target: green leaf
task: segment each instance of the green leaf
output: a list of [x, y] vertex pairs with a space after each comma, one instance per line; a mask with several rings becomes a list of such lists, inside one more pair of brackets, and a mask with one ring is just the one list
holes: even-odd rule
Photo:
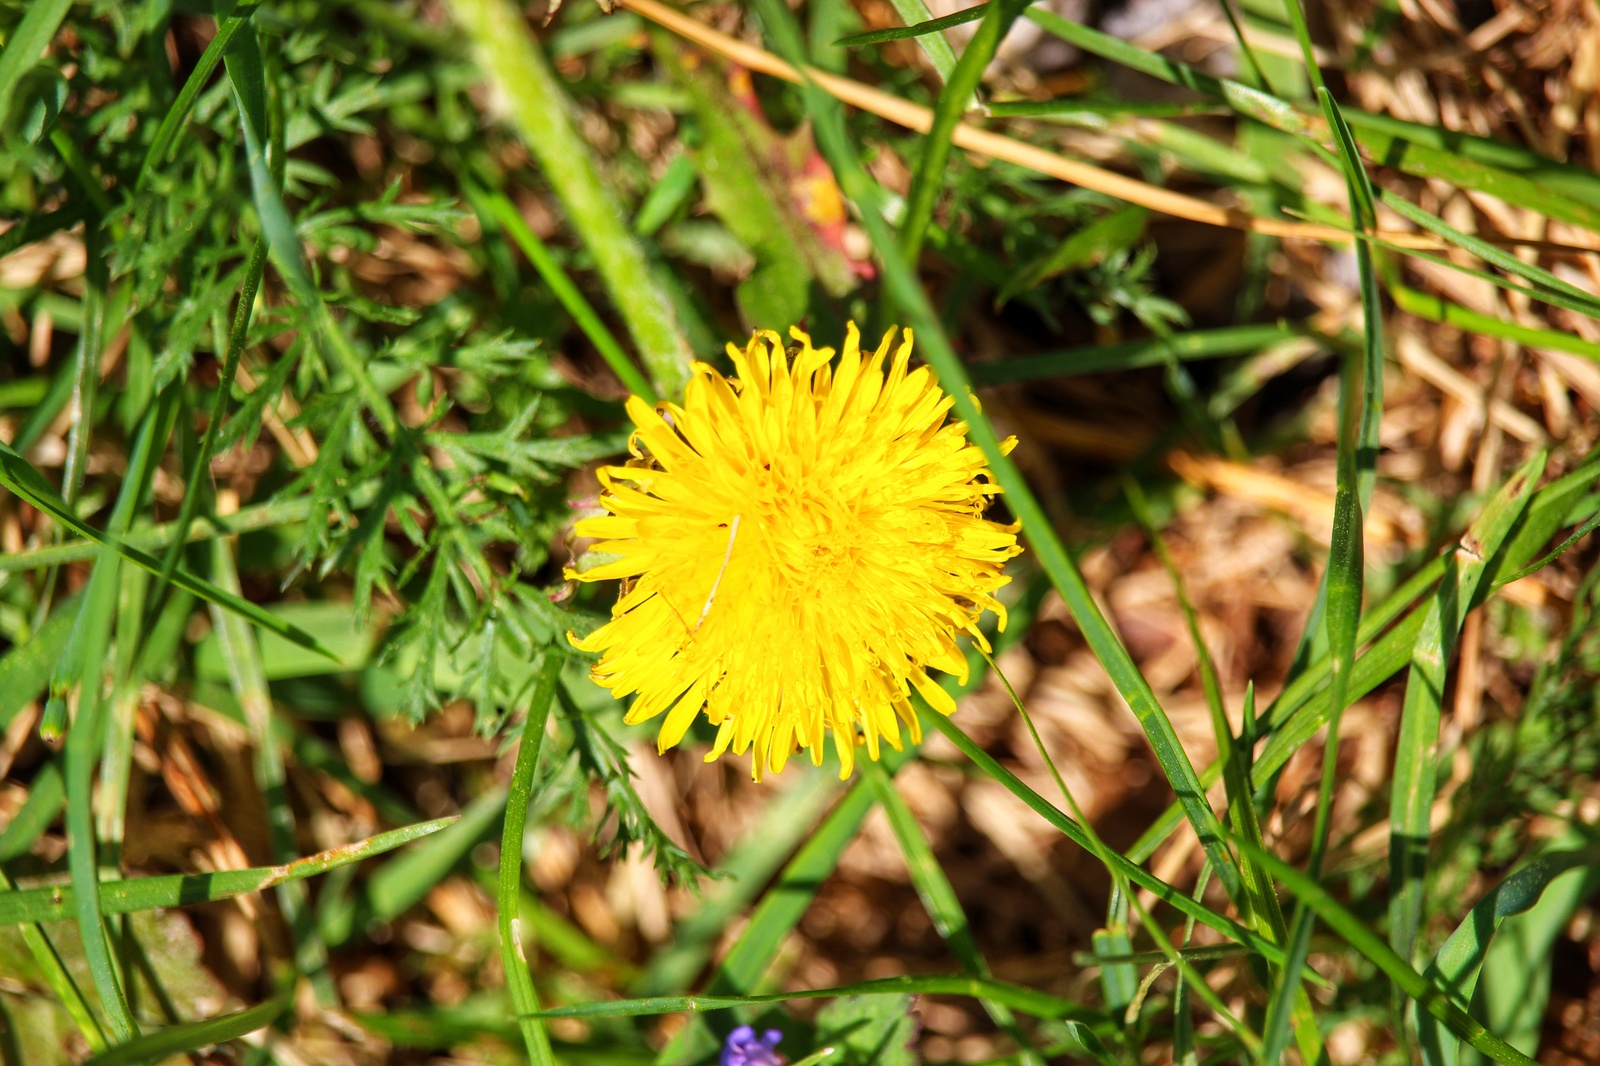
[[541, 750], [563, 660], [552, 648], [544, 653], [521, 738], [509, 788], [502, 829], [497, 900], [497, 922], [506, 981], [528, 1053], [535, 1066], [553, 1066], [554, 1060], [547, 1032], [536, 1016], [540, 1006], [525, 952], [519, 920], [523, 881], [524, 829]]
[[[1459, 1003], [1469, 1003], [1495, 934], [1507, 918], [1526, 912], [1540, 903], [1551, 884], [1572, 870], [1588, 870], [1586, 877], [1575, 883], [1574, 887], [1593, 880], [1596, 868], [1600, 866], [1600, 844], [1590, 844], [1582, 849], [1547, 853], [1519, 868], [1481, 898], [1451, 934], [1423, 975], [1448, 992]], [[1433, 1015], [1418, 1015], [1416, 1021], [1423, 1060], [1430, 1066], [1453, 1066], [1457, 1059], [1455, 1042], [1445, 1042]], [[1578, 894], [1585, 899], [1590, 893], [1585, 889]]]
[[1517, 471], [1486, 506], [1461, 541], [1460, 549], [1449, 554], [1437, 594], [1424, 605], [1422, 622], [1412, 650], [1394, 762], [1390, 812], [1390, 942], [1402, 959], [1412, 959], [1425, 910], [1425, 883], [1433, 806], [1441, 705], [1454, 643], [1486, 567], [1526, 508], [1547, 459], [1542, 451]]
[[[453, 824], [456, 818], [442, 818], [384, 832], [358, 842], [320, 852], [283, 865], [199, 874], [170, 875], [107, 881], [101, 884], [101, 913], [122, 914], [162, 907], [175, 907], [215, 901], [262, 890], [284, 882], [306, 878], [387, 852]], [[0, 924], [64, 920], [71, 917], [75, 890], [70, 884], [0, 893]]]
[[21, 20], [16, 26], [0, 53], [0, 122], [6, 121], [14, 91], [24, 75], [37, 65], [71, 6], [71, 0], [33, 0], [26, 7]]
[[170, 1057], [233, 1041], [271, 1025], [291, 1005], [289, 997], [279, 996], [247, 1009], [213, 1018], [176, 1025], [149, 1033], [92, 1057], [84, 1066], [130, 1066], [134, 1064], [163, 1061]]

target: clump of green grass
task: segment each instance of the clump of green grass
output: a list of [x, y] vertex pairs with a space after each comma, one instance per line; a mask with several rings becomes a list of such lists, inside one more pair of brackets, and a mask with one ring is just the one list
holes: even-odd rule
[[[1509, 444], [1485, 428], [1468, 499], [1409, 484], [1437, 527], [1400, 554], [1372, 550], [1362, 520], [1397, 480], [1379, 466], [1395, 329], [1499, 345], [1495, 399], [1515, 401], [1522, 349], [1597, 356], [1588, 323], [1600, 313], [1574, 246], [1600, 223], [1600, 182], [1585, 169], [1516, 144], [1357, 109], [1337, 86], [1383, 75], [1362, 39], [1325, 75], [1297, 4], [1224, 5], [1241, 72], [1227, 79], [1011, 0], [937, 22], [918, 0], [894, 4], [901, 25], [873, 28], [844, 0], [690, 11], [692, 20], [738, 26], [801, 76], [745, 85], [644, 1], [610, 15], [574, 1], [540, 29], [503, 1], [221, 4], [211, 12], [36, 0], [0, 14], [0, 347], [0, 576], [0, 773], [0, 966], [7, 1061], [157, 1061], [259, 1033], [243, 1055], [300, 1062], [336, 1038], [346, 1060], [468, 1045], [540, 1061], [711, 1063], [736, 1025], [777, 1026], [798, 1062], [918, 1062], [917, 995], [976, 1003], [997, 1061], [1321, 1061], [1335, 1025], [1365, 1025], [1364, 1056], [1390, 1061], [1525, 1063], [1537, 1051], [1555, 941], [1596, 883], [1593, 581], [1586, 535], [1600, 522], [1591, 411], [1581, 407], [1564, 438]], [[804, 319], [823, 337], [850, 321], [908, 324], [989, 462], [1028, 544], [1000, 653], [1015, 652], [1052, 591], [1138, 726], [1173, 802], [1120, 850], [1085, 816], [1016, 692], [1051, 788], [1037, 792], [996, 745], [923, 708], [941, 746], [872, 762], [844, 785], [825, 769], [772, 796], [717, 784], [718, 819], [743, 828], [715, 862], [681, 836], [615, 707], [565, 638], [606, 618], [605, 596], [562, 580], [593, 463], [626, 454], [623, 396], [676, 397], [691, 358], [719, 359], [722, 342]], [[1174, 484], [1161, 460], [1177, 447], [1251, 461], [1307, 447], [1333, 461], [1331, 545], [1305, 548], [1322, 578], [1287, 669], [1234, 693], [1167, 540], [1197, 496]], [[996, 783], [1105, 868], [1105, 918], [1062, 981], [1006, 981], [952, 860], [895, 783], [920, 758]], [[943, 970], [796, 990], [791, 947], [802, 920], [875, 810], [950, 960]], [[1170, 708], [1078, 559], [1128, 528], [1172, 577], [1216, 759], [1182, 742]], [[1009, 459], [994, 422], [1040, 414], [1024, 392], [1145, 368], [1160, 404], [1094, 472], [1074, 479], [1043, 446]], [[672, 885], [671, 936], [630, 948], [548, 901], [562, 833], [585, 838], [586, 887], [647, 861]], [[1341, 717], [1363, 699], [1395, 704], [1388, 786], [1352, 811], [1342, 784]], [[1087, 92], [1053, 98], [991, 61], [1019, 18], [1086, 54]], [[969, 122], [1083, 166], [1084, 187], [952, 150]], [[1480, 706], [1452, 657], [1488, 630], [1513, 707], [1464, 725], [1451, 709]], [[843, 106], [825, 73], [845, 73], [932, 110], [926, 136]], [[1317, 286], [1307, 233], [1350, 247], [1354, 289], [1340, 313], [1312, 313]], [[1200, 235], [1238, 234], [1237, 276], [1204, 300], [1179, 276]], [[1561, 566], [1569, 614], [1506, 600], [1508, 585]], [[150, 912], [192, 912], [205, 951], [174, 950]], [[1163, 880], [1151, 856], [1192, 834], [1196, 863]], [[241, 915], [260, 916], [256, 954], [223, 950]], [[1280, 786], [1295, 759], [1321, 761], [1303, 800]], [[1332, 432], [1316, 437], [1321, 381], [1338, 391]], [[1032, 354], [996, 353], [995, 335], [1029, 338]], [[496, 920], [415, 921], [421, 907]], [[1000, 386], [990, 420], [969, 387]], [[971, 692], [994, 666], [973, 648]], [[936, 31], [977, 23], [959, 47]], [[1528, 225], [1499, 234], [1506, 204]]]

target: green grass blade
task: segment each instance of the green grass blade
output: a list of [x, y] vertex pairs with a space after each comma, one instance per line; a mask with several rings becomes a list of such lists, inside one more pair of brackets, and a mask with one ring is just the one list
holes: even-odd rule
[[[7, 446], [0, 444], [0, 484], [42, 511], [82, 538], [111, 551], [152, 574], [160, 574], [161, 561], [119, 539], [94, 529], [76, 517], [68, 505], [27, 461]], [[336, 656], [304, 631], [277, 618], [258, 606], [180, 569], [172, 573], [173, 584], [208, 602], [223, 607], [288, 640], [338, 661]]]
[[136, 189], [143, 189], [160, 166], [165, 164], [177, 139], [179, 130], [236, 34], [252, 17], [261, 0], [241, 0], [232, 10], [218, 19], [216, 32], [187, 78], [177, 97], [164, 116], [141, 164], [135, 185]]
[[[201, 874], [166, 875], [105, 882], [100, 885], [100, 914], [121, 914], [166, 907], [178, 907], [219, 900], [270, 888], [286, 881], [303, 879], [382, 854], [454, 824], [456, 818], [442, 818], [380, 833], [365, 840], [316, 853], [287, 864]], [[0, 924], [65, 920], [71, 917], [79, 895], [73, 883], [0, 894]]]
[[206, 1020], [185, 1023], [152, 1032], [89, 1059], [85, 1066], [131, 1066], [135, 1064], [164, 1061], [171, 1057], [236, 1040], [271, 1025], [290, 1005], [289, 997], [279, 996], [247, 1009]]
[[1488, 504], [1461, 541], [1462, 548], [1450, 554], [1437, 594], [1424, 606], [1421, 627], [1412, 650], [1394, 762], [1390, 812], [1390, 942], [1402, 959], [1412, 960], [1424, 914], [1425, 886], [1442, 699], [1454, 642], [1466, 615], [1457, 606], [1472, 599], [1487, 565], [1525, 509], [1545, 464], [1545, 455], [1540, 453], [1519, 469]]
[[752, 914], [744, 933], [719, 965], [707, 988], [714, 995], [746, 992], [754, 988], [789, 933], [794, 929], [828, 876], [832, 873], [842, 852], [859, 831], [875, 802], [870, 785], [861, 781], [849, 790], [785, 867], [777, 882], [766, 892]]
[[586, 1003], [544, 1010], [539, 1016], [545, 1018], [604, 1018], [635, 1017], [684, 1012], [706, 1012], [756, 1004], [859, 995], [949, 995], [991, 1000], [1034, 1017], [1098, 1022], [1105, 1020], [1102, 1014], [1044, 992], [1006, 982], [964, 974], [889, 977], [826, 988], [764, 994], [738, 995], [682, 995]]
[[265, 267], [266, 249], [264, 242], [258, 240], [253, 247], [239, 295], [224, 361], [207, 426], [189, 469], [179, 514], [175, 520], [175, 533], [163, 555], [156, 586], [151, 592], [151, 605], [147, 615], [152, 618], [158, 613], [202, 499], [211, 500], [210, 488], [201, 480], [210, 477], [210, 464], [240, 360], [246, 345], [252, 312]]
[[[36, 923], [22, 923], [19, 930], [25, 945], [37, 964], [46, 983], [93, 1052], [103, 1051], [107, 1046], [105, 1033], [74, 979], [42, 927]], [[0, 893], [13, 891], [15, 887], [5, 873], [0, 870]]]
[[[305, 520], [310, 512], [310, 498], [302, 496], [284, 500], [273, 500], [243, 508], [223, 521], [210, 516], [200, 527], [190, 527], [186, 542], [191, 543], [219, 536], [226, 536], [258, 531]], [[101, 543], [91, 539], [80, 539], [0, 557], [0, 574], [29, 571], [94, 559]], [[177, 533], [176, 522], [134, 529], [119, 543], [134, 549], [160, 549], [172, 543]], [[370, 501], [377, 487], [376, 481], [357, 486], [351, 494], [351, 501], [358, 507]], [[0, 695], [0, 709], [7, 705]]]
[[[1307, 873], [1313, 882], [1321, 877], [1337, 780], [1340, 719], [1350, 697], [1350, 678], [1355, 662], [1364, 586], [1363, 512], [1375, 482], [1379, 424], [1381, 420], [1382, 316], [1370, 247], [1358, 243], [1355, 250], [1360, 278], [1364, 321], [1362, 362], [1357, 376], [1354, 361], [1347, 358], [1341, 384], [1340, 427], [1332, 540], [1325, 574], [1326, 602], [1325, 615], [1330, 664], [1329, 709], [1322, 768]], [[1287, 1043], [1290, 1020], [1300, 993], [1299, 972], [1309, 948], [1313, 911], [1302, 901], [1295, 913], [1288, 935], [1289, 965], [1268, 1006], [1263, 1061], [1277, 1064]], [[1375, 224], [1372, 192], [1358, 155], [1329, 92], [1320, 84], [1298, 0], [1288, 5], [1329, 124], [1336, 132], [1354, 216], [1362, 230]]]
[[906, 261], [914, 267], [918, 260], [939, 193], [947, 186], [946, 176], [952, 147], [951, 138], [998, 47], [1023, 5], [1014, 0], [996, 0], [988, 4], [981, 23], [949, 74], [936, 102], [931, 127], [922, 142], [922, 152], [913, 174], [900, 236], [900, 244]]
[[1003, 283], [994, 298], [995, 307], [1000, 307], [1019, 294], [1034, 288], [1056, 275], [1100, 262], [1109, 254], [1132, 246], [1144, 232], [1144, 225], [1149, 213], [1147, 209], [1131, 204], [1115, 210], [1089, 223], [1058, 244], [1042, 258], [1026, 267]]
[[[8, 109], [13, 100], [13, 94], [22, 77], [37, 65], [71, 6], [71, 0], [35, 0], [26, 7], [20, 22], [16, 26], [0, 53], [0, 103]], [[0, 119], [7, 117], [0, 111]]]
[[497, 906], [497, 922], [506, 981], [528, 1053], [535, 1066], [552, 1066], [555, 1061], [546, 1030], [536, 1016], [540, 1006], [524, 949], [519, 917], [522, 892], [523, 837], [528, 808], [531, 802], [545, 730], [564, 658], [553, 649], [546, 649], [531, 699], [509, 788], [501, 840]]
[[[1148, 890], [1173, 908], [1232, 939], [1249, 947], [1273, 962], [1281, 964], [1284, 958], [1283, 950], [1258, 934], [1192, 900], [1186, 895], [1121, 855], [1111, 851], [1110, 860], [1115, 873]], [[928, 719], [981, 770], [1010, 791], [1053, 826], [1084, 849], [1094, 853], [1092, 841], [1082, 826], [1042, 797], [974, 743], [957, 725], [942, 716], [932, 715]]]
[[[898, 40], [918, 38], [978, 20], [984, 17], [989, 5], [985, 3], [936, 18], [930, 18], [901, 27], [865, 32], [840, 38], [834, 42], [835, 47], [846, 48], [885, 43]], [[955, 63], [954, 54], [950, 52], [950, 65], [952, 70]]]
[[970, 369], [972, 384], [981, 387], [1038, 380], [1050, 377], [1109, 372], [1164, 365], [1170, 357], [1183, 362], [1249, 354], [1296, 337], [1316, 335], [1305, 324], [1281, 322], [1186, 331], [1172, 336], [1069, 349], [1058, 352], [1022, 356], [998, 362], [977, 364]]
[[[243, 711], [253, 750], [253, 769], [265, 809], [271, 858], [280, 863], [291, 862], [295, 854], [294, 814], [290, 801], [281, 740], [274, 728], [274, 712], [260, 646], [252, 629], [240, 618], [214, 606], [211, 610], [212, 622], [229, 669], [229, 684]], [[331, 1008], [339, 1002], [328, 970], [326, 945], [321, 942], [304, 885], [294, 880], [277, 885], [275, 894], [295, 942], [295, 964], [298, 971], [310, 978], [320, 1002]], [[218, 586], [234, 594], [241, 591], [233, 544], [220, 539], [212, 543], [212, 574]]]
[[[925, 29], [914, 35], [920, 48], [934, 67], [941, 81], [948, 83], [958, 63], [953, 47], [945, 37], [941, 27], [932, 33]], [[923, 0], [891, 0], [892, 5], [908, 27], [914, 26], [927, 27], [930, 22], [936, 21]], [[981, 10], [963, 21], [981, 18], [983, 14]]]
[[9, 862], [27, 853], [36, 841], [54, 821], [65, 800], [65, 783], [59, 760], [52, 760], [37, 772], [29, 784], [28, 795], [21, 809], [13, 815], [0, 836], [0, 864]]
[[493, 220], [524, 254], [570, 316], [626, 388], [631, 392], [653, 402], [658, 397], [652, 384], [633, 363], [596, 312], [547, 247], [532, 230], [508, 198], [500, 192], [468, 188], [468, 198], [479, 210], [480, 217], [486, 215]]
[[652, 276], [647, 259], [596, 166], [591, 149], [577, 133], [568, 117], [569, 104], [552, 70], [531, 35], [519, 9], [505, 0], [453, 0], [449, 10], [475, 46], [482, 71], [508, 105], [515, 124], [563, 203], [573, 227], [590, 252], [624, 320], [659, 396], [678, 397], [687, 379], [690, 354], [671, 304]]
[[1419, 973], [1396, 954], [1381, 938], [1335, 900], [1326, 889], [1303, 873], [1264, 850], [1238, 840], [1239, 847], [1249, 852], [1330, 928], [1381, 970], [1392, 981], [1455, 1034], [1499, 1063], [1532, 1066], [1534, 1061], [1511, 1047], [1454, 1003], [1442, 989]]
[[[1526, 912], [1537, 905], [1550, 885], [1563, 875], [1581, 868], [1593, 872], [1600, 863], [1600, 844], [1591, 844], [1586, 847], [1543, 855], [1516, 870], [1479, 900], [1446, 941], [1423, 974], [1461, 1004], [1470, 1002], [1482, 967], [1496, 932], [1508, 917]], [[1455, 1042], [1445, 1040], [1433, 1015], [1424, 1013], [1415, 1018], [1424, 1062], [1431, 1066], [1455, 1066]]]
[[1421, 292], [1403, 285], [1393, 284], [1386, 287], [1398, 309], [1428, 320], [1456, 327], [1465, 331], [1513, 341], [1528, 347], [1553, 349], [1600, 361], [1600, 345], [1561, 331], [1527, 326], [1471, 310], [1435, 294]]

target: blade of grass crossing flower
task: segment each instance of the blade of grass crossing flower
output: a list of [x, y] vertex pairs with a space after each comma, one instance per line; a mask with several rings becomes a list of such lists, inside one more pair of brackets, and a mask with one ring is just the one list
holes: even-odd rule
[[[1364, 323], [1363, 356], [1358, 375], [1352, 358], [1347, 357], [1341, 383], [1339, 440], [1332, 540], [1326, 570], [1326, 622], [1329, 651], [1329, 713], [1308, 869], [1311, 880], [1321, 879], [1337, 777], [1340, 720], [1349, 698], [1350, 678], [1355, 661], [1364, 583], [1362, 515], [1374, 483], [1381, 407], [1382, 319], [1370, 247], [1358, 243], [1354, 250], [1359, 271]], [[1266, 1016], [1264, 1062], [1277, 1064], [1286, 1045], [1291, 1014], [1300, 992], [1299, 973], [1309, 947], [1313, 913], [1303, 899], [1293, 916], [1288, 939], [1289, 964], [1270, 1001]], [[1371, 229], [1375, 221], [1370, 184], [1335, 103], [1321, 82], [1297, 1], [1288, 5], [1330, 127], [1336, 132], [1353, 212], [1360, 228]]]
[[[863, 770], [899, 844], [914, 888], [940, 936], [947, 944], [965, 971], [985, 979], [991, 976], [988, 964], [974, 940], [966, 913], [917, 820], [885, 769], [876, 760], [863, 763]], [[1019, 1062], [1033, 1066], [1042, 1066], [1042, 1061], [1008, 1007], [984, 1000], [983, 1007], [994, 1022], [1010, 1036], [1020, 1049]]]
[[[936, 103], [931, 128], [922, 143], [922, 152], [912, 178], [900, 240], [906, 261], [915, 268], [939, 193], [946, 187], [946, 176], [952, 147], [951, 137], [997, 48], [1024, 5], [1016, 0], [995, 0], [988, 5], [982, 21], [950, 73]], [[922, 7], [921, 0], [898, 0]]]
[[[287, 864], [199, 874], [164, 875], [105, 882], [99, 886], [100, 910], [107, 915], [212, 902], [266, 889], [286, 881], [310, 877], [368, 859], [434, 833], [455, 823], [456, 818], [442, 818], [387, 831], [366, 839], [307, 856]], [[73, 916], [80, 897], [77, 882], [0, 894], [0, 924], [67, 920]]]
[[624, 386], [631, 392], [653, 402], [658, 398], [654, 387], [633, 364], [599, 316], [547, 247], [532, 230], [508, 198], [498, 192], [476, 189], [468, 185], [466, 194], [481, 216], [488, 215], [521, 250], [560, 303]]
[[[1600, 844], [1591, 843], [1576, 850], [1562, 850], [1543, 855], [1514, 872], [1484, 895], [1455, 929], [1424, 972], [1424, 976], [1446, 991], [1459, 1004], [1469, 1004], [1493, 937], [1505, 919], [1532, 909], [1555, 880], [1576, 869], [1588, 869], [1591, 879], [1600, 865]], [[1428, 1066], [1455, 1066], [1458, 1059], [1456, 1042], [1440, 1033], [1438, 1022], [1430, 1013], [1416, 1013], [1415, 1018], [1423, 1061]]]
[[1335, 900], [1329, 892], [1310, 877], [1262, 849], [1241, 841], [1236, 843], [1266, 868], [1347, 943], [1374, 964], [1452, 1032], [1497, 1062], [1517, 1066], [1533, 1066], [1533, 1060], [1507, 1044], [1451, 1000], [1444, 990], [1418, 972], [1396, 954], [1381, 938]]
[[[816, 124], [819, 145], [848, 197], [856, 202], [882, 264], [888, 295], [916, 329], [922, 353], [954, 400], [956, 414], [967, 424], [970, 439], [980, 447], [1040, 563], [1063, 598], [1095, 654], [1138, 719], [1171, 786], [1177, 794], [1231, 898], [1240, 898], [1239, 877], [1222, 844], [1220, 823], [1209, 805], [1189, 758], [1148, 683], [1094, 601], [1083, 578], [1015, 464], [1003, 453], [1000, 440], [977, 404], [963, 366], [944, 333], [936, 313], [883, 219], [877, 188], [865, 172], [845, 130], [839, 105], [813, 84], [804, 86], [807, 110]], [[767, 30], [786, 59], [801, 69], [804, 60], [792, 14], [778, 0], [758, 0], [757, 7]]]
[[[210, 612], [228, 668], [230, 685], [244, 713], [254, 755], [254, 771], [266, 811], [269, 843], [273, 860], [284, 864], [294, 859], [295, 819], [289, 799], [281, 742], [273, 729], [273, 708], [259, 645], [253, 631], [243, 620], [213, 605]], [[319, 1002], [330, 1008], [339, 1003], [327, 965], [327, 953], [310, 907], [305, 885], [298, 882], [284, 882], [274, 892], [295, 941], [295, 968], [310, 979]], [[233, 544], [220, 538], [212, 543], [212, 575], [218, 586], [236, 594], [241, 590]]]
[[497, 908], [497, 920], [505, 976], [530, 1060], [537, 1066], [553, 1066], [554, 1058], [546, 1029], [536, 1016], [540, 1008], [522, 941], [519, 912], [522, 891], [524, 831], [547, 722], [564, 657], [547, 648], [536, 679], [509, 788], [501, 839]]
[[1435, 777], [1441, 706], [1453, 644], [1466, 615], [1457, 606], [1471, 601], [1488, 562], [1526, 507], [1546, 461], [1542, 452], [1525, 464], [1495, 495], [1449, 557], [1438, 591], [1422, 608], [1423, 620], [1412, 652], [1395, 755], [1390, 808], [1390, 942], [1402, 959], [1412, 960], [1423, 916], [1431, 816], [1436, 790]]
[[476, 48], [483, 72], [509, 106], [510, 115], [558, 195], [577, 234], [589, 250], [617, 308], [625, 322], [659, 395], [677, 397], [687, 380], [690, 354], [670, 301], [657, 284], [644, 253], [596, 166], [592, 151], [576, 131], [568, 115], [569, 103], [518, 8], [505, 0], [451, 0], [450, 11]]
[[[93, 528], [81, 521], [41, 475], [19, 455], [4, 444], [0, 444], [0, 484], [84, 539], [111, 551], [152, 574], [160, 574], [160, 561], [123, 541]], [[209, 603], [216, 603], [295, 643], [338, 661], [338, 657], [302, 630], [278, 618], [254, 604], [221, 589], [180, 569], [172, 574], [173, 583]]]
[[253, 1007], [207, 1020], [184, 1023], [153, 1032], [92, 1057], [84, 1066], [133, 1066], [140, 1063], [164, 1061], [170, 1058], [239, 1039], [272, 1024], [290, 1005], [289, 997], [279, 996]]

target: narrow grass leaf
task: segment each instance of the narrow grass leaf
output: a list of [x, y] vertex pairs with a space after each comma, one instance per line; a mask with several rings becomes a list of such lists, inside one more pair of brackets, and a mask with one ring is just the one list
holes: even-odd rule
[[1317, 336], [1307, 325], [1285, 322], [1186, 331], [1163, 338], [1153, 338], [1022, 356], [973, 366], [969, 370], [973, 386], [982, 387], [1039, 380], [1052, 377], [1109, 372], [1164, 365], [1172, 358], [1182, 362], [1248, 354], [1299, 336]]
[[[934, 67], [941, 81], [947, 83], [951, 78], [958, 62], [953, 48], [942, 32], [943, 26], [939, 31], [916, 33], [917, 44]], [[909, 25], [925, 26], [934, 21], [932, 13], [923, 0], [890, 0], [902, 20]], [[971, 16], [973, 20], [984, 16], [980, 7], [978, 14]]]
[[608, 182], [601, 177], [591, 148], [574, 129], [566, 96], [517, 7], [505, 0], [451, 0], [450, 11], [476, 49], [481, 71], [506, 103], [508, 113], [560, 198], [571, 224], [595, 260], [659, 396], [678, 397], [687, 379], [690, 354], [671, 301], [653, 277], [645, 254], [629, 229]]
[[[900, 243], [906, 262], [915, 267], [939, 193], [947, 187], [947, 172], [952, 147], [951, 138], [1000, 43], [1025, 4], [1012, 0], [994, 0], [988, 4], [981, 24], [966, 45], [953, 70], [948, 74], [935, 106], [931, 127], [922, 142], [922, 152], [913, 173], [900, 235]], [[898, 0], [902, 3], [921, 4], [921, 0]]]
[[523, 944], [519, 918], [523, 884], [524, 830], [548, 719], [564, 658], [553, 649], [547, 649], [538, 672], [509, 786], [501, 839], [497, 903], [497, 923], [506, 982], [530, 1059], [536, 1066], [552, 1066], [555, 1060], [545, 1028], [536, 1016], [540, 1007]]
[[806, 840], [825, 810], [837, 800], [843, 787], [832, 775], [811, 774], [776, 802], [770, 803], [741, 842], [718, 867], [727, 877], [705, 887], [696, 910], [675, 927], [671, 941], [653, 954], [647, 968], [629, 988], [633, 995], [662, 995], [686, 987], [711, 956], [723, 934], [789, 856]]
[[[972, 934], [970, 923], [957, 895], [918, 822], [888, 773], [877, 761], [864, 763], [863, 770], [899, 844], [913, 887], [939, 934], [967, 973], [984, 978], [992, 976]], [[982, 1005], [993, 1021], [1021, 1047], [1020, 1061], [1037, 1066], [1043, 1065], [1009, 1008], [985, 999]]]
[[608, 328], [544, 243], [532, 230], [508, 198], [498, 192], [468, 188], [468, 198], [479, 210], [480, 216], [486, 215], [495, 222], [523, 253], [560, 303], [624, 386], [631, 392], [653, 402], [658, 398], [654, 388], [646, 377], [634, 365]]
[[[1554, 880], [1578, 868], [1593, 871], [1600, 866], [1600, 844], [1591, 844], [1586, 847], [1544, 854], [1516, 870], [1479, 900], [1446, 941], [1423, 974], [1461, 1004], [1471, 1002], [1477, 979], [1495, 934], [1505, 919], [1535, 907]], [[1457, 1060], [1455, 1041], [1443, 1038], [1436, 1019], [1429, 1013], [1415, 1018], [1423, 1057], [1428, 1066], [1453, 1066]]]
[[[989, 5], [985, 3], [940, 17], [918, 21], [910, 25], [860, 33], [840, 38], [834, 42], [835, 47], [848, 48], [917, 38], [978, 20], [984, 17]], [[951, 63], [953, 68], [954, 60], [952, 52]]]
[[[26, 8], [21, 19], [14, 28], [0, 54], [0, 108], [8, 108], [14, 98], [14, 91], [23, 76], [38, 64], [71, 6], [71, 0], [34, 0]], [[4, 110], [0, 110], [0, 121], [5, 118]]]
[[964, 974], [889, 977], [825, 988], [766, 994], [734, 995], [684, 995], [585, 1003], [540, 1011], [541, 1018], [602, 1018], [635, 1017], [685, 1012], [697, 1013], [758, 1004], [859, 995], [951, 995], [990, 1000], [1035, 1017], [1051, 1019], [1066, 1018], [1092, 1023], [1105, 1021], [1103, 1014], [1041, 991], [1001, 981]]
[[1533, 1061], [1489, 1031], [1449, 998], [1445, 991], [1415, 970], [1375, 933], [1336, 901], [1326, 889], [1303, 873], [1264, 850], [1239, 840], [1239, 846], [1249, 852], [1341, 938], [1379, 968], [1392, 981], [1455, 1034], [1497, 1062], [1517, 1066], [1533, 1066]]
[[1442, 700], [1454, 641], [1465, 616], [1458, 605], [1471, 601], [1487, 565], [1525, 509], [1546, 463], [1542, 451], [1517, 471], [1486, 506], [1461, 541], [1460, 549], [1450, 554], [1437, 594], [1424, 606], [1421, 627], [1412, 650], [1394, 762], [1390, 810], [1390, 942], [1402, 959], [1412, 959], [1424, 914], [1426, 875]]
[[178, 137], [179, 130], [236, 34], [252, 17], [261, 0], [241, 0], [230, 11], [218, 18], [216, 32], [187, 78], [178, 95], [165, 114], [141, 164], [135, 185], [136, 189], [143, 189], [157, 170], [165, 164]]
[[135, 1064], [164, 1061], [173, 1056], [182, 1055], [238, 1039], [271, 1025], [291, 1004], [287, 996], [278, 996], [250, 1008], [214, 1018], [171, 1026], [148, 1034], [92, 1057], [84, 1066], [131, 1066]]
[[[379, 855], [443, 829], [456, 821], [454, 817], [433, 820], [381, 833], [367, 839], [307, 856], [288, 864], [200, 874], [167, 875], [102, 882], [100, 894], [102, 914], [118, 914], [211, 902], [265, 889], [290, 880], [303, 879]], [[40, 888], [26, 889], [0, 895], [0, 924], [65, 920], [71, 917], [76, 893], [72, 883]]]

